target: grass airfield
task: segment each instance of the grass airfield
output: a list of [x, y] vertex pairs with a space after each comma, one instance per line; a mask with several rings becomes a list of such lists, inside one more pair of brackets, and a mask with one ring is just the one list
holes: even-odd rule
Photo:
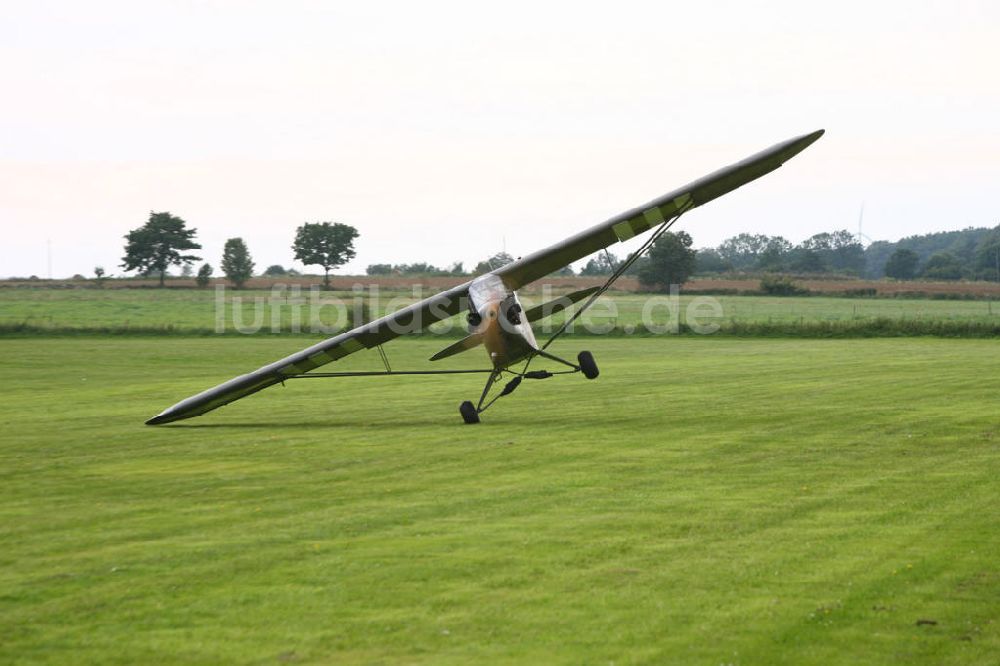
[[[0, 465], [0, 662], [7, 663], [609, 663], [790, 664], [886, 663], [993, 664], [1000, 651], [1000, 398], [1000, 356], [992, 339], [740, 340], [713, 337], [563, 340], [553, 349], [571, 358], [581, 346], [593, 350], [603, 374], [593, 383], [575, 375], [525, 383], [471, 427], [461, 424], [457, 404], [479, 395], [482, 377], [294, 380], [197, 419], [152, 429], [141, 422], [181, 398], [303, 347], [303, 338], [78, 338], [2, 339], [4, 385]], [[394, 369], [415, 367], [449, 341], [421, 338], [387, 345]], [[376, 354], [351, 356], [336, 369], [378, 369]], [[483, 357], [473, 352], [455, 359], [459, 366], [476, 367]]]

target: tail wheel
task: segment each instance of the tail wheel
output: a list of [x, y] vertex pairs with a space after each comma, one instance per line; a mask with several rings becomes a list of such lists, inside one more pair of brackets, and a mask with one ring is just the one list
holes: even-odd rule
[[460, 412], [463, 419], [466, 424], [474, 424], [480, 422], [479, 415], [473, 403], [469, 401], [465, 401], [460, 406]]
[[588, 351], [581, 351], [577, 357], [578, 363], [582, 372], [587, 379], [593, 379], [597, 378], [599, 374], [599, 370], [592, 354]]

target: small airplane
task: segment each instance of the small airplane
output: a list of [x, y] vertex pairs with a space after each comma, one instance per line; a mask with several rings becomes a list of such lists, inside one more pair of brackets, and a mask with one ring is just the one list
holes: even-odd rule
[[[553, 341], [671, 227], [681, 215], [775, 170], [824, 135], [822, 129], [780, 143], [708, 175], [637, 208], [625, 212], [558, 243], [371, 322], [335, 336], [299, 352], [186, 399], [146, 421], [146, 425], [159, 425], [200, 415], [289, 379], [397, 375], [481, 373], [489, 375], [478, 403], [462, 402], [459, 412], [466, 424], [479, 423], [481, 414], [498, 399], [513, 392], [524, 379], [544, 379], [557, 374], [582, 373], [588, 380], [597, 378], [599, 371], [591, 352], [580, 351], [575, 364], [546, 351]], [[432, 362], [484, 345], [491, 366], [481, 370], [392, 371], [381, 345], [402, 335], [414, 333], [466, 311], [470, 334], [431, 357]], [[603, 285], [581, 290], [525, 311], [521, 305], [517, 290], [573, 262], [652, 230], [641, 247], [618, 266]], [[385, 371], [315, 373], [315, 369], [364, 349], [378, 349], [385, 365]], [[538, 344], [530, 324], [585, 300], [545, 343]], [[533, 358], [547, 359], [570, 369], [559, 372], [529, 369]], [[498, 395], [490, 398], [491, 388], [505, 375], [511, 376]]]

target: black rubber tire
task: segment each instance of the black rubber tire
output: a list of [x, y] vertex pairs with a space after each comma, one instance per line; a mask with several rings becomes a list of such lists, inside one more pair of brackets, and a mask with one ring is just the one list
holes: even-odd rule
[[586, 378], [591, 380], [597, 378], [599, 375], [599, 370], [592, 354], [588, 351], [581, 351], [577, 356], [578, 363], [582, 372]]
[[460, 406], [460, 412], [463, 419], [466, 424], [475, 424], [480, 422], [479, 415], [473, 403], [469, 401], [465, 401]]

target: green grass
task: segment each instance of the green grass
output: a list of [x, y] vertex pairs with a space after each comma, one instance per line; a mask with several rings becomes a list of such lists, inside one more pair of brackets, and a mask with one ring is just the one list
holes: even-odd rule
[[[686, 323], [693, 299], [712, 299], [720, 305], [722, 317], [703, 321], [718, 323], [724, 332], [740, 332], [745, 335], [826, 335], [825, 330], [844, 335], [913, 335], [994, 336], [1000, 324], [1000, 308], [987, 301], [834, 298], [826, 297], [682, 296], [675, 305], [665, 296], [611, 292], [580, 321], [594, 325], [639, 326], [646, 308], [650, 322], [659, 327], [671, 321], [670, 308], [677, 308], [679, 322]], [[0, 289], [0, 335], [13, 335], [79, 332], [118, 334], [211, 334], [217, 327], [215, 291], [211, 290], [179, 289]], [[255, 316], [265, 334], [275, 322], [276, 329], [287, 334], [292, 328], [293, 306], [268, 291], [227, 292], [220, 328], [236, 336], [239, 326], [254, 328]], [[409, 291], [383, 291], [373, 313], [379, 315], [414, 301]], [[314, 311], [325, 325], [343, 324], [347, 318], [328, 305]], [[302, 330], [308, 330], [310, 293], [305, 289], [298, 311]], [[352, 292], [333, 292], [317, 295], [318, 299], [332, 297], [351, 305]], [[550, 300], [539, 292], [527, 292], [526, 306]], [[230, 297], [243, 299], [236, 308]], [[559, 323], [561, 314], [550, 320]]]
[[[588, 339], [603, 372], [594, 383], [575, 376], [526, 383], [472, 427], [461, 425], [456, 404], [479, 393], [479, 377], [292, 381], [190, 422], [157, 428], [142, 427], [141, 421], [181, 398], [301, 347], [301, 338], [50, 339], [1, 341], [4, 387], [0, 441], [0, 663], [685, 663], [718, 664], [993, 663], [1000, 652], [1000, 516], [995, 508], [1000, 484], [1000, 357], [992, 340], [739, 340], [720, 338]], [[400, 341], [387, 349], [396, 368], [417, 365], [441, 346], [439, 339]], [[368, 353], [350, 357], [350, 368], [379, 362]], [[555, 351], [572, 355], [577, 342], [565, 341]]]

